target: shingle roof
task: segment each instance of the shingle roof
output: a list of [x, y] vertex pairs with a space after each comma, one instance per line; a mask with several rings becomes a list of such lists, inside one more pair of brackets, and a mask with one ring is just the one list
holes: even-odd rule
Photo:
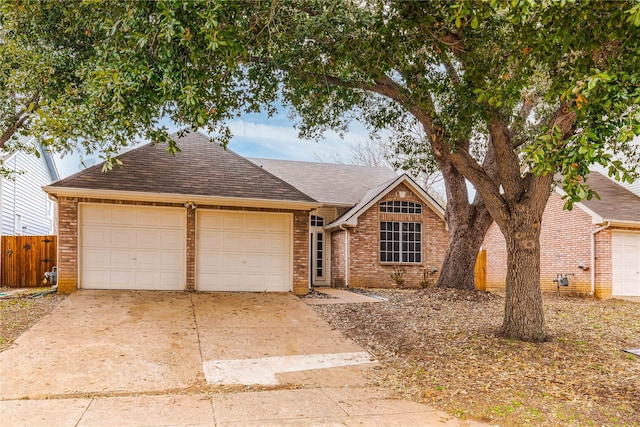
[[334, 205], [353, 206], [359, 203], [371, 189], [398, 177], [398, 176], [391, 168], [307, 162], [266, 159], [248, 159], [266, 170], [282, 179], [316, 200], [327, 205]]
[[640, 222], [640, 197], [598, 172], [591, 172], [587, 177], [585, 181], [590, 187], [598, 193], [601, 199], [593, 198], [590, 200], [583, 200], [581, 204], [605, 220], [614, 221], [625, 221]]
[[156, 193], [183, 194], [187, 195], [304, 202], [315, 202], [312, 198], [275, 176], [246, 159], [231, 151], [224, 149], [201, 133], [193, 132], [178, 138], [176, 134], [171, 137], [177, 141], [181, 151], [174, 156], [166, 152], [166, 144], [147, 144], [117, 156], [123, 163], [123, 168], [117, 167], [107, 172], [101, 172], [102, 164], [91, 167], [51, 185], [51, 192], [55, 193], [55, 188], [72, 188]]

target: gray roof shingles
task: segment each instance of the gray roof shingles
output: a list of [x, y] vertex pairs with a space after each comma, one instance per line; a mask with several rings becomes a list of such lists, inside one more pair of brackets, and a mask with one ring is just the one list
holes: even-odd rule
[[585, 182], [594, 190], [599, 194], [600, 200], [594, 197], [590, 200], [582, 200], [582, 204], [605, 220], [640, 222], [640, 197], [598, 172], [591, 172], [586, 178]]
[[371, 189], [398, 177], [392, 169], [384, 167], [377, 167], [321, 163], [281, 160], [265, 159], [248, 159], [322, 203], [329, 205], [353, 206], [359, 203]]
[[183, 194], [187, 195], [304, 202], [316, 202], [312, 198], [291, 185], [230, 150], [226, 150], [201, 133], [191, 132], [180, 138], [173, 134], [181, 151], [175, 155], [167, 153], [165, 144], [147, 144], [117, 156], [123, 163], [123, 168], [117, 167], [107, 172], [101, 172], [102, 165], [97, 165], [52, 184], [50, 192], [55, 193], [55, 188], [74, 188], [156, 193]]

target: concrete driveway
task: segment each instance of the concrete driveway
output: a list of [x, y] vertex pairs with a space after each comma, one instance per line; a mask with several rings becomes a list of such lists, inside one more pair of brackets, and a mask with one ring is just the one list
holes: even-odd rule
[[54, 426], [147, 425], [382, 425], [416, 425], [477, 425], [455, 419], [423, 405], [393, 399], [389, 391], [372, 385], [378, 365], [369, 355], [318, 317], [313, 310], [292, 294], [80, 291], [66, 299], [56, 310], [22, 335], [11, 348], [0, 354], [0, 425]]

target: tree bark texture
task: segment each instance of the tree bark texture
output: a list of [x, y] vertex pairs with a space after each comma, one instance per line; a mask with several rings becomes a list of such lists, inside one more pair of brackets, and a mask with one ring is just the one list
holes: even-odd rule
[[449, 234], [449, 241], [442, 268], [436, 287], [440, 287], [475, 290], [475, 268], [476, 260], [486, 232], [492, 221], [485, 208], [484, 213], [473, 212], [472, 216], [466, 216], [458, 212], [448, 216]]
[[503, 332], [506, 337], [515, 338], [527, 341], [541, 342], [547, 339], [540, 285], [540, 216], [524, 210], [517, 210], [512, 217], [503, 233], [505, 236], [507, 248], [507, 267], [505, 312], [503, 322]]

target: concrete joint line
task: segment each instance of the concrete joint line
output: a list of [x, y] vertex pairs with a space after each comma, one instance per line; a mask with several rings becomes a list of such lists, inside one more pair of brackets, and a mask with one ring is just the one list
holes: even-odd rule
[[280, 373], [330, 368], [337, 367], [375, 363], [368, 352], [353, 352], [351, 353], [318, 354], [287, 356], [280, 356], [250, 359], [220, 360], [207, 361], [203, 362], [203, 370], [207, 383], [211, 385], [233, 384], [248, 385], [278, 385], [276, 375]]

